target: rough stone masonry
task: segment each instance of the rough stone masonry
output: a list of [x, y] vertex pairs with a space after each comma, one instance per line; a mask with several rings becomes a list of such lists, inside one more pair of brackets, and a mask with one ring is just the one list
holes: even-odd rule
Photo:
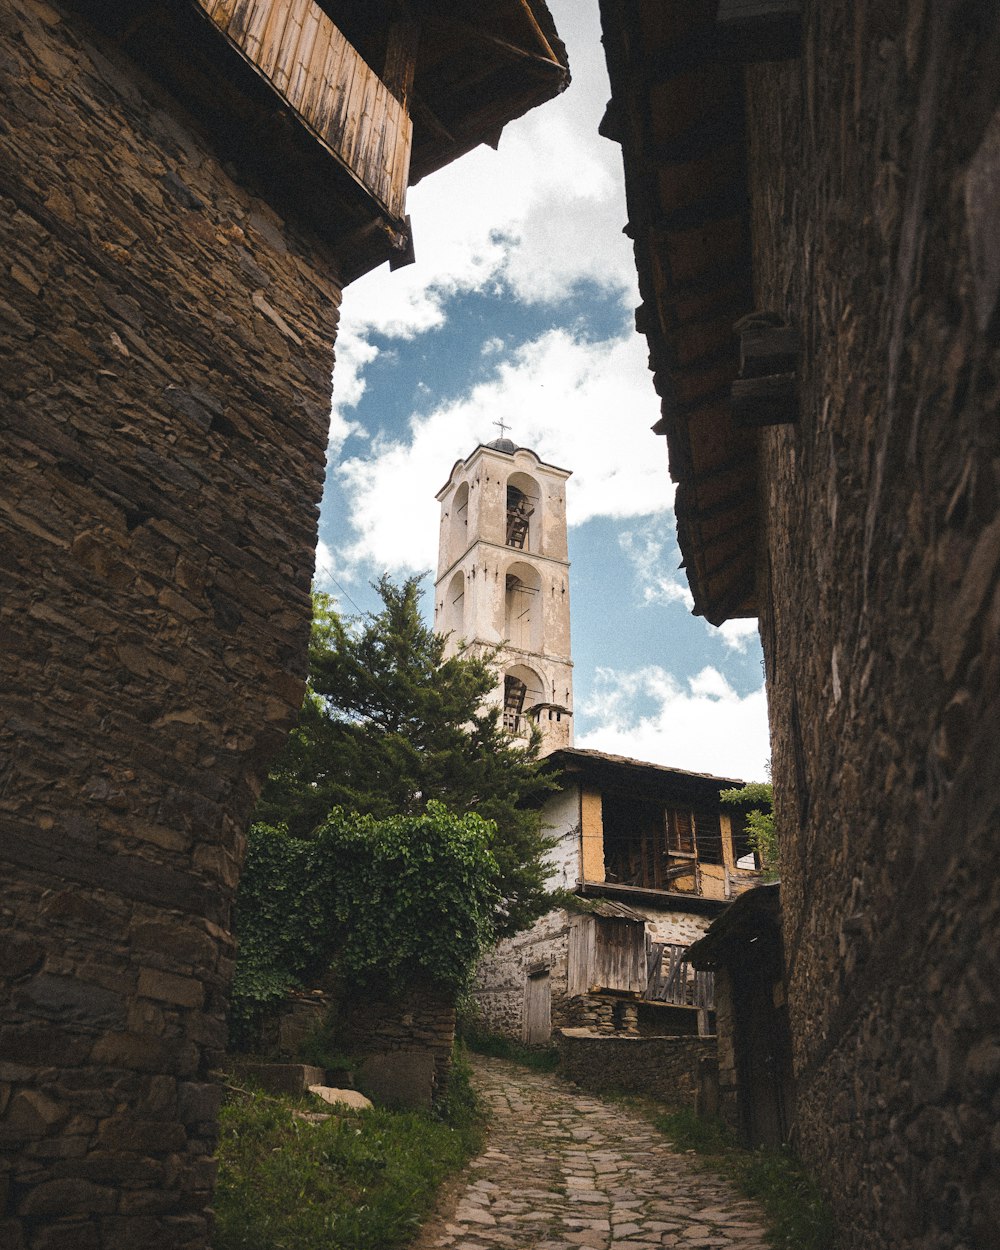
[[845, 1246], [953, 1250], [997, 1246], [1000, 1226], [1000, 1050], [997, 958], [1000, 917], [996, 840], [1000, 808], [1000, 504], [1000, 381], [998, 205], [1000, 194], [1000, 16], [995, 5], [896, 1], [874, 6], [848, 2], [805, 5], [802, 58], [747, 69], [747, 105], [756, 300], [798, 324], [804, 344], [800, 422], [768, 430], [762, 441], [766, 543], [761, 572], [761, 630], [767, 664], [777, 813], [784, 834], [782, 898], [798, 1099], [798, 1141], [835, 1202]]
[[0, 1248], [199, 1247], [206, 1244], [218, 1089], [207, 1077], [223, 1053], [224, 995], [233, 963], [228, 924], [246, 818], [270, 755], [299, 707], [340, 291], [323, 250], [229, 177], [177, 105], [67, 11], [29, 0], [8, 0], [0, 10], [0, 267], [0, 375], [4, 449], [0, 495], [3, 687], [0, 852], [5, 870], [0, 955], [5, 1005], [0, 1032]]

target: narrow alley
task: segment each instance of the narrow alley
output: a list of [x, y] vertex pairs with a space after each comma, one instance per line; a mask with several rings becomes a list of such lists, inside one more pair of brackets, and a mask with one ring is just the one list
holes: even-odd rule
[[676, 1152], [664, 1138], [633, 1112], [597, 1097], [576, 1091], [553, 1075], [534, 1072], [498, 1059], [473, 1056], [475, 1087], [493, 1112], [485, 1148], [423, 1231], [413, 1250], [627, 1250], [657, 1250], [661, 1247], [731, 1247], [740, 1250], [764, 1250], [766, 1244], [761, 1214], [755, 1203], [741, 1197], [727, 1180], [700, 1169], [690, 1156]]

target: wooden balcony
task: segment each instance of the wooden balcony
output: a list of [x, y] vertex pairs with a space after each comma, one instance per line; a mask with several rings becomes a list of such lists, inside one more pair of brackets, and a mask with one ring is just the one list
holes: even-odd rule
[[196, 0], [199, 6], [236, 50], [271, 87], [364, 190], [397, 222], [403, 217], [412, 141], [412, 124], [403, 106], [314, 0]]
[[307, 228], [325, 248], [342, 285], [387, 260], [396, 268], [415, 258], [405, 203], [406, 186], [484, 142], [496, 144], [504, 124], [564, 89], [569, 78], [564, 51], [542, 0], [459, 0], [453, 5], [412, 5], [412, 11], [382, 0], [62, 0], [78, 10], [174, 96], [193, 117], [221, 159], [288, 221]]

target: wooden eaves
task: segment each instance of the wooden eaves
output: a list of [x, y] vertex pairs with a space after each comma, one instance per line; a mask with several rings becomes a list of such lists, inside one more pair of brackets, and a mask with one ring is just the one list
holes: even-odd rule
[[741, 67], [721, 50], [716, 27], [718, 0], [601, 0], [601, 14], [612, 95], [601, 133], [622, 145], [629, 219], [643, 304], [636, 311], [636, 328], [648, 338], [653, 383], [661, 400], [661, 418], [653, 429], [667, 437], [671, 475], [677, 484], [675, 507], [679, 542], [696, 612], [717, 625], [730, 618], [756, 616], [758, 432], [733, 423], [730, 394], [739, 369], [739, 345], [732, 326], [753, 308]]
[[696, 798], [717, 803], [720, 790], [743, 787], [743, 780], [684, 770], [584, 748], [560, 748], [545, 758], [545, 765], [569, 777], [574, 777], [598, 786], [628, 787], [636, 792], [659, 798], [692, 801]]

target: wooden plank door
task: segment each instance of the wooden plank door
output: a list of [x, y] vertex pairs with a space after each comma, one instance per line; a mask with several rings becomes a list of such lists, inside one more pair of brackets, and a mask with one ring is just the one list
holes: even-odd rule
[[524, 1001], [523, 1030], [523, 1041], [528, 1044], [545, 1044], [551, 1039], [551, 992], [549, 971], [543, 971], [528, 976], [526, 981]]

